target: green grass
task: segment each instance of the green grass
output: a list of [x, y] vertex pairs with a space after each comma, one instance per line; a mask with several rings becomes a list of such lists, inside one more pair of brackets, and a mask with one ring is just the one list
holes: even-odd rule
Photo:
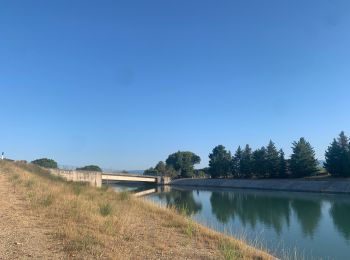
[[104, 203], [99, 206], [99, 210], [101, 215], [105, 217], [106, 216], [111, 215], [113, 211], [113, 207], [110, 203], [106, 202], [108, 203]]

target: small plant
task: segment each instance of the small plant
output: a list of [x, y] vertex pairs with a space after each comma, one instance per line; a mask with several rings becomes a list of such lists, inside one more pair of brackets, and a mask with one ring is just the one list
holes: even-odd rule
[[239, 255], [237, 255], [237, 251], [233, 245], [225, 241], [220, 241], [220, 249], [224, 257], [224, 259], [229, 260], [234, 259], [238, 259], [239, 257]]
[[19, 174], [15, 173], [13, 174], [11, 174], [9, 178], [9, 179], [11, 182], [15, 182], [20, 178]]
[[40, 200], [40, 205], [42, 205], [44, 207], [49, 207], [51, 204], [52, 206], [52, 204], [54, 200], [54, 196], [51, 194], [47, 194], [49, 195], [43, 196], [43, 197], [41, 201]]
[[130, 193], [126, 191], [123, 191], [119, 193], [119, 196], [122, 201], [127, 200], [130, 198]]
[[25, 183], [25, 187], [29, 188], [30, 189], [35, 185], [35, 181], [31, 179], [27, 180]]
[[104, 216], [104, 217], [112, 214], [113, 208], [111, 204], [107, 202], [107, 203], [102, 204], [99, 206], [100, 212], [101, 215]]
[[189, 220], [187, 225], [185, 229], [185, 232], [188, 237], [191, 238], [195, 235], [196, 231], [196, 227], [193, 222], [194, 221]]
[[78, 196], [82, 193], [84, 187], [86, 187], [86, 183], [82, 183], [76, 182], [72, 184], [72, 189], [74, 194]]

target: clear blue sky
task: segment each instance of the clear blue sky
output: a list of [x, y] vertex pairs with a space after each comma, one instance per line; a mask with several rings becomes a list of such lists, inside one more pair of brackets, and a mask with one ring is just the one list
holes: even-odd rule
[[9, 158], [30, 160], [41, 157], [53, 158], [61, 164], [74, 165], [97, 164], [103, 167], [121, 169], [145, 169], [178, 150], [191, 150], [202, 157], [202, 166], [207, 166], [209, 153], [215, 145], [222, 144], [232, 151], [248, 142], [254, 148], [264, 145], [271, 139], [289, 155], [292, 141], [304, 136], [315, 148], [318, 158], [322, 159], [324, 151], [333, 138], [342, 130], [350, 133], [350, 1], [241, 0], [217, 1], [194, 0], [160, 1], [30, 1], [0, 0], [0, 101], [1, 107], [0, 148]]

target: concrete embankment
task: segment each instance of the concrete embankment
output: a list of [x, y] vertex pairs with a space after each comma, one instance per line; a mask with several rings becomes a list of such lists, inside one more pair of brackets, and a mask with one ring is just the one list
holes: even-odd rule
[[339, 193], [350, 194], [350, 179], [333, 179], [317, 180], [295, 179], [280, 179], [258, 180], [236, 179], [179, 179], [171, 181], [170, 185], [177, 186], [207, 187], [226, 188], [254, 189], [265, 190], [291, 191], [300, 192], [309, 192], [332, 193]]

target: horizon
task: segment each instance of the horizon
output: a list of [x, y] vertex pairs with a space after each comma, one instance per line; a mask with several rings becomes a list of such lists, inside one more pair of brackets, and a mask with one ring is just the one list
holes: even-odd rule
[[220, 2], [186, 1], [167, 2], [150, 0], [146, 3], [141, 1], [121, 2], [107, 1], [100, 3], [93, 1], [28, 2], [0, 1], [0, 83], [2, 122], [0, 130], [0, 152], [5, 152], [5, 157], [18, 160], [32, 160], [44, 157], [54, 159], [61, 165], [81, 166], [94, 164], [106, 169], [144, 170], [167, 158], [169, 154], [179, 151], [192, 151], [201, 157], [201, 164], [195, 168], [207, 167], [209, 153], [220, 143], [233, 153], [240, 146], [248, 144], [254, 149], [264, 146], [271, 140], [290, 157], [292, 142], [304, 137], [314, 147], [317, 160], [324, 160], [324, 152], [341, 131], [350, 136], [350, 123], [348, 119], [350, 88], [350, 33], [350, 1], [310, 1], [306, 3], [291, 1], [224, 1]]

